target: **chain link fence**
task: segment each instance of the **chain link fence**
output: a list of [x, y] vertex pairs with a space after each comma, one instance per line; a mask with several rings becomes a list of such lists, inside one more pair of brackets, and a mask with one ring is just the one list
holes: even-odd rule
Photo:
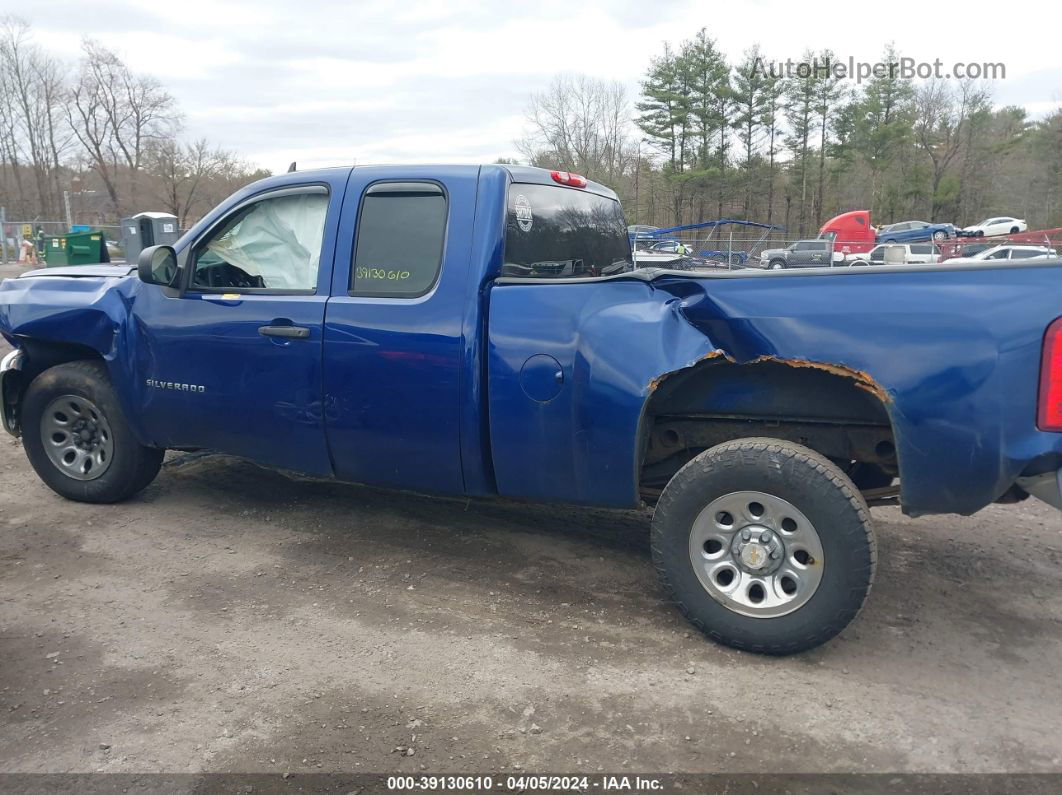
[[[71, 232], [99, 232], [104, 235], [111, 260], [115, 261], [125, 259], [121, 244], [121, 226], [116, 224], [92, 225], [69, 227], [65, 221], [45, 220], [31, 220], [27, 221], [5, 219], [0, 226], [0, 263], [7, 264], [12, 263], [33, 264], [32, 257], [39, 257], [40, 249], [44, 237], [62, 236]], [[24, 241], [28, 241], [33, 246], [31, 254], [24, 245]]]

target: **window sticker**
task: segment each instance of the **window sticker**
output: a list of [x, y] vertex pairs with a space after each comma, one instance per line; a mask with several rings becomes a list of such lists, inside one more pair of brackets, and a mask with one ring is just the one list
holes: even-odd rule
[[514, 204], [514, 208], [518, 225], [521, 231], [528, 232], [532, 229], [533, 219], [532, 209], [529, 201], [525, 195], [521, 194], [516, 197]]

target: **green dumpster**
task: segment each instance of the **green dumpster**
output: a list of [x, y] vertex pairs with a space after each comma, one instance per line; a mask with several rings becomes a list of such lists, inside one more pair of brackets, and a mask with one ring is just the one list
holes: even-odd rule
[[47, 266], [96, 264], [109, 262], [109, 257], [103, 232], [77, 232], [59, 236], [45, 236], [43, 252]]

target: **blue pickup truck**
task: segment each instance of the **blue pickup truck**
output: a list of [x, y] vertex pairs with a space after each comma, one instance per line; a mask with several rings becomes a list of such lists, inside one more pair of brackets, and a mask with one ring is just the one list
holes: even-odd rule
[[1058, 260], [894, 268], [692, 272], [633, 267], [625, 220], [614, 192], [572, 173], [493, 165], [361, 167], [289, 173], [255, 183], [226, 200], [171, 247], [146, 248], [136, 267], [106, 265], [33, 271], [0, 285], [0, 332], [14, 348], [0, 366], [3, 424], [21, 438], [30, 463], [48, 487], [73, 501], [110, 502], [131, 497], [157, 477], [165, 450], [213, 449], [270, 466], [354, 482], [447, 495], [490, 495], [621, 508], [652, 505], [651, 550], [665, 591], [695, 626], [720, 643], [777, 655], [807, 649], [832, 638], [857, 615], [869, 591], [877, 557], [868, 506], [896, 501], [911, 515], [939, 512], [970, 514], [993, 502], [1036, 498], [1062, 505], [1062, 264]]

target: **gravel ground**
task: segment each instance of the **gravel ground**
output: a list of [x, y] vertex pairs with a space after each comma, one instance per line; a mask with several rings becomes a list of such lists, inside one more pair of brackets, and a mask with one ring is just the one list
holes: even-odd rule
[[993, 506], [972, 517], [905, 518], [896, 508], [873, 509], [880, 545], [877, 583], [860, 618], [827, 647], [786, 659], [761, 658], [706, 642], [662, 599], [648, 556], [648, 514], [490, 501], [443, 500], [291, 477], [223, 456], [172, 454], [157, 481], [135, 500], [112, 507], [65, 502], [36, 480], [17, 441], [2, 439], [0, 454], [0, 772], [502, 772], [507, 771], [846, 772], [1062, 772], [1062, 604], [1057, 573], [1062, 562], [1060, 513], [1031, 500], [1016, 506]]

